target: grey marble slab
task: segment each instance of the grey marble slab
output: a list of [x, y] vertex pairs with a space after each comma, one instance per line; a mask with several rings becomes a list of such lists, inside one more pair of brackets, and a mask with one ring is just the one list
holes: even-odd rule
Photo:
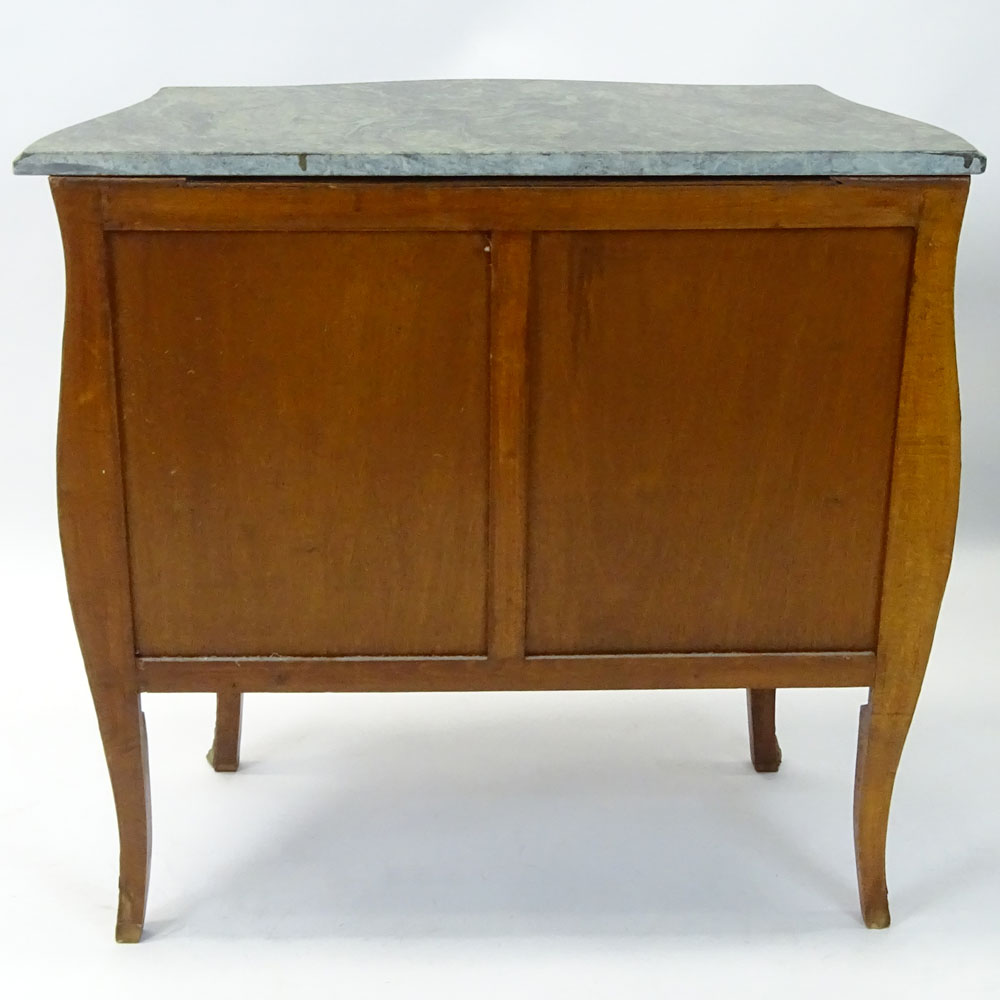
[[141, 103], [46, 136], [29, 146], [13, 164], [18, 174], [185, 176], [605, 176], [958, 175], [982, 173], [986, 158], [961, 138], [935, 127], [847, 101], [815, 85], [728, 86], [523, 80], [448, 80], [276, 87], [167, 87]]

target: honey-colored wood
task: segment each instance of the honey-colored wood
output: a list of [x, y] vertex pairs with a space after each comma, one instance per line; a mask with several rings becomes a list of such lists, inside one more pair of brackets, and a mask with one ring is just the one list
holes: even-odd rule
[[128, 230], [352, 230], [461, 230], [490, 231], [822, 228], [913, 226], [918, 218], [922, 183], [948, 183], [913, 179], [701, 180], [544, 180], [377, 182], [352, 181], [270, 182], [167, 179], [147, 180], [66, 179], [61, 183], [100, 184], [105, 198], [107, 227]]
[[57, 466], [59, 525], [70, 603], [99, 724], [114, 797], [120, 841], [119, 890], [116, 937], [119, 942], [136, 943], [142, 934], [147, 895], [151, 837], [147, 745], [135, 662], [125, 520], [120, 462], [114, 362], [107, 290], [107, 259], [100, 221], [99, 188], [83, 186], [53, 186], [66, 260], [66, 307], [58, 429]]
[[484, 235], [471, 233], [116, 233], [112, 235], [126, 489], [137, 649], [143, 654], [464, 655], [485, 653], [487, 552], [489, 259]]
[[885, 850], [890, 802], [896, 772], [924, 676], [951, 559], [957, 513], [960, 470], [960, 415], [953, 318], [954, 269], [959, 235], [969, 181], [965, 179], [926, 188], [914, 256], [893, 465], [888, 534], [878, 638], [876, 671], [868, 702], [861, 712], [854, 805], [856, 857], [862, 910], [866, 925], [875, 928], [887, 927], [890, 919], [885, 876]]
[[218, 772], [236, 772], [239, 767], [240, 741], [242, 713], [242, 696], [241, 692], [229, 693], [221, 693], [217, 693], [216, 719], [213, 742], [207, 756], [209, 764]]
[[540, 234], [536, 239], [529, 346], [529, 433], [527, 650], [531, 654], [718, 651], [871, 650], [875, 648], [888, 486], [912, 239], [911, 229]]
[[757, 772], [777, 772], [782, 759], [780, 746], [776, 735], [775, 716], [775, 707], [776, 693], [774, 688], [765, 688], [761, 689], [747, 688], [747, 701], [751, 762]]
[[531, 237], [527, 233], [494, 232], [491, 241], [492, 264], [491, 373], [490, 398], [491, 423], [490, 546], [490, 580], [488, 654], [493, 661], [518, 660], [524, 656], [526, 493], [524, 440], [526, 409], [525, 351], [530, 283]]
[[286, 691], [290, 692], [343, 691], [577, 690], [622, 689], [868, 686], [872, 682], [875, 658], [873, 653], [796, 653], [744, 654], [734, 653], [619, 656], [530, 657], [520, 660], [467, 659], [456, 657], [418, 658], [196, 658], [138, 658], [141, 690], [146, 691]]
[[893, 778], [926, 664], [952, 544], [958, 472], [958, 414], [951, 307], [955, 250], [968, 179], [711, 180], [691, 181], [267, 182], [54, 178], [67, 261], [67, 310], [58, 458], [60, 522], [70, 596], [112, 779], [122, 849], [118, 939], [139, 939], [148, 884], [148, 779], [140, 691], [209, 691], [218, 694], [213, 766], [237, 767], [243, 691], [406, 691], [746, 687], [753, 759], [759, 770], [778, 766], [773, 690], [792, 686], [869, 686], [859, 737], [855, 808], [859, 887], [866, 923], [888, 923], [883, 852]]

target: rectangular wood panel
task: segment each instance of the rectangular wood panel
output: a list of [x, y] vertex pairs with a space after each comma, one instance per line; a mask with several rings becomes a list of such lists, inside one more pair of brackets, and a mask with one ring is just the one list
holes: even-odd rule
[[[522, 230], [625, 230], [795, 227], [910, 226], [917, 222], [923, 189], [954, 184], [952, 179], [856, 178], [783, 179], [710, 179], [534, 178], [421, 180], [417, 181], [315, 180], [305, 182], [163, 178], [140, 180], [113, 178], [102, 181], [107, 228], [131, 230]], [[61, 177], [61, 185], [95, 182]]]
[[529, 345], [527, 651], [534, 654], [716, 651], [869, 650], [875, 647], [890, 468], [913, 233], [909, 228], [880, 229], [545, 233], [535, 239]]
[[479, 233], [118, 233], [110, 233], [128, 526], [137, 646], [144, 655], [477, 655], [485, 652], [487, 558], [489, 257]]

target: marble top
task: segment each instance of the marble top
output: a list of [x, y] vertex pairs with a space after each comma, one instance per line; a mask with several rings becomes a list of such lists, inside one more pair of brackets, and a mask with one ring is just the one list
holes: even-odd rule
[[15, 174], [167, 176], [581, 176], [954, 175], [981, 173], [986, 158], [961, 138], [938, 128], [848, 101], [814, 85], [728, 86], [528, 80], [444, 80], [275, 87], [166, 87], [141, 103], [51, 134], [30, 145], [13, 164]]

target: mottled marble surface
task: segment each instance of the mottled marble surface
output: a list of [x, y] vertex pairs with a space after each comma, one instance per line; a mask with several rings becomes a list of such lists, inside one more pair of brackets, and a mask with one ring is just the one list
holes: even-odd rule
[[55, 133], [30, 145], [14, 163], [14, 173], [75, 175], [356, 176], [599, 176], [954, 175], [982, 173], [986, 158], [962, 139], [941, 129], [847, 101], [817, 86], [727, 86], [515, 80], [448, 80], [279, 87], [167, 87], [141, 103]]

